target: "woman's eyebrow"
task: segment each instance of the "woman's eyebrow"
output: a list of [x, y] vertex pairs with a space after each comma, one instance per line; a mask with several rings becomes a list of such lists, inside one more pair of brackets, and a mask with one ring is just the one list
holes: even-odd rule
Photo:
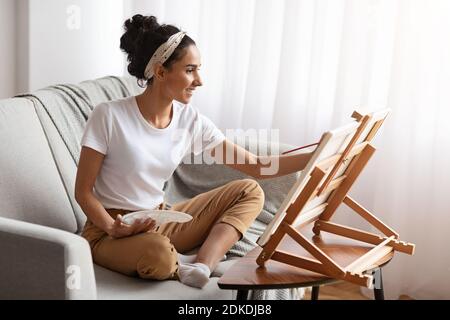
[[202, 65], [190, 64], [189, 64], [184, 67], [194, 67], [196, 68]]

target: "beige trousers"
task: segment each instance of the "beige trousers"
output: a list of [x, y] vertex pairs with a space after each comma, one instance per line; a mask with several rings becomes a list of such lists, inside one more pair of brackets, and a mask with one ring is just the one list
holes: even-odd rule
[[[206, 239], [213, 226], [218, 223], [226, 223], [234, 227], [242, 236], [262, 210], [264, 202], [264, 192], [256, 181], [248, 179], [234, 181], [183, 202], [172, 205], [170, 209], [187, 213], [194, 218], [186, 223], [170, 223], [162, 225], [157, 230], [117, 239], [111, 237], [88, 220], [85, 225], [82, 234], [88, 241], [91, 247], [94, 262], [99, 265], [124, 274], [144, 278], [161, 280], [178, 278], [178, 265], [177, 252], [184, 253], [200, 246]], [[124, 214], [131, 212], [120, 209], [106, 209], [114, 220], [118, 214]], [[161, 204], [160, 209], [168, 209], [166, 205]]]

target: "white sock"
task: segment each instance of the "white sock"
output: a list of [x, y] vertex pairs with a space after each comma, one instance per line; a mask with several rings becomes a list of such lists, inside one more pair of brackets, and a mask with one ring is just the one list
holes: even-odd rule
[[178, 253], [178, 260], [179, 264], [182, 264], [191, 263], [191, 264], [195, 262], [197, 256], [195, 255], [185, 255]]
[[211, 272], [208, 266], [202, 263], [183, 263], [179, 264], [179, 268], [178, 272], [180, 280], [180, 282], [193, 287], [201, 288], [205, 286], [209, 281], [209, 279]]
[[[178, 253], [178, 260], [179, 264], [184, 264], [188, 263], [189, 264], [195, 263], [197, 255], [185, 255]], [[223, 261], [227, 259], [227, 257], [228, 256], [224, 255], [221, 261]]]

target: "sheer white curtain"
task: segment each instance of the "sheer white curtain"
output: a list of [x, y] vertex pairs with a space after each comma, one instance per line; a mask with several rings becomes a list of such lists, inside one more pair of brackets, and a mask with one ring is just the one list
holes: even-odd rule
[[[346, 121], [355, 108], [366, 107], [371, 110], [381, 105], [390, 107], [393, 111], [375, 144], [379, 150], [354, 189], [353, 196], [400, 233], [403, 239], [417, 244], [416, 254], [411, 257], [399, 253], [385, 269], [384, 276], [387, 297], [396, 299], [401, 293], [416, 298], [450, 299], [450, 240], [447, 236], [450, 230], [450, 107], [450, 44], [447, 37], [450, 30], [450, 0], [267, 0], [249, 1], [231, 0], [150, 1], [136, 0], [126, 3], [127, 16], [135, 13], [154, 14], [162, 21], [180, 26], [195, 39], [202, 53], [204, 85], [193, 102], [222, 129], [234, 128], [279, 129], [281, 142], [301, 145], [318, 140], [322, 132]], [[363, 226], [343, 209], [338, 219]]]

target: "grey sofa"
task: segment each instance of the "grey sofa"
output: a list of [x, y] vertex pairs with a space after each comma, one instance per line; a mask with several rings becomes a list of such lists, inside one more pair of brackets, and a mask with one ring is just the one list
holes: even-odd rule
[[[42, 89], [32, 94], [0, 101], [0, 220], [0, 299], [234, 299], [235, 292], [218, 289], [217, 278], [239, 257], [256, 245], [255, 241], [271, 218], [286, 192], [294, 182], [295, 175], [260, 181], [266, 195], [266, 204], [260, 216], [244, 238], [230, 251], [228, 260], [221, 263], [214, 272], [208, 285], [202, 289], [191, 288], [176, 281], [151, 281], [125, 276], [93, 264], [87, 241], [79, 236], [85, 221], [85, 216], [74, 199], [74, 185], [79, 149], [79, 142], [86, 119], [94, 107], [100, 102], [138, 93], [140, 89], [135, 85], [135, 81], [127, 78], [107, 77], [101, 79], [86, 81], [76, 85], [60, 85]], [[182, 164], [166, 186], [166, 196], [169, 203], [180, 201], [235, 179], [244, 178], [240, 173], [221, 165], [194, 165]], [[292, 292], [277, 292], [272, 298], [292, 298]], [[255, 294], [254, 298], [271, 298], [266, 294]]]

